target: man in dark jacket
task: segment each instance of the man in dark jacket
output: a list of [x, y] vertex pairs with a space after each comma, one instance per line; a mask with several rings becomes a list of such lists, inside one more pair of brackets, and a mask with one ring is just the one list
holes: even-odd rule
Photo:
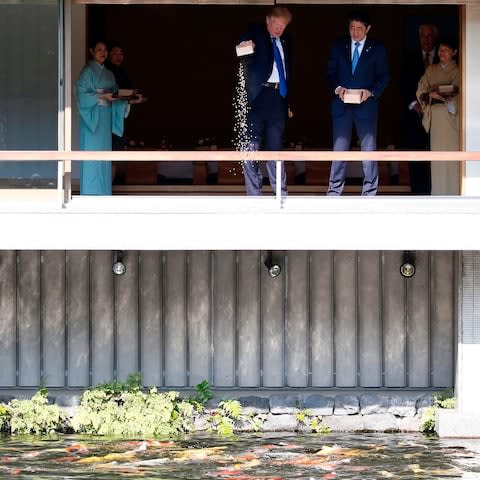
[[[403, 70], [402, 83], [404, 116], [403, 135], [403, 149], [417, 151], [430, 150], [430, 139], [422, 124], [422, 110], [416, 98], [418, 83], [428, 65], [438, 63], [437, 43], [438, 37], [438, 26], [426, 23], [419, 26], [418, 32], [419, 46], [416, 50], [407, 52]], [[429, 161], [417, 161], [409, 163], [409, 173], [412, 194], [420, 195], [431, 195], [431, 167]]]
[[[367, 36], [371, 28], [369, 17], [363, 11], [355, 11], [348, 16], [349, 36], [334, 43], [328, 61], [327, 71], [328, 79], [333, 96], [331, 109], [333, 128], [333, 151], [344, 151], [350, 149], [353, 125], [356, 130], [362, 151], [376, 151], [376, 143], [378, 108], [378, 101], [390, 79], [385, 46]], [[347, 163], [343, 161], [334, 161], [332, 164], [327, 195], [341, 195], [345, 184]], [[376, 195], [378, 184], [378, 169], [376, 161], [362, 161], [364, 176], [362, 195]]]
[[[283, 137], [288, 114], [288, 95], [290, 87], [290, 43], [284, 33], [285, 29], [291, 21], [292, 15], [286, 7], [280, 6], [274, 6], [267, 15], [265, 24], [253, 25], [241, 38], [238, 47], [252, 46], [254, 52], [242, 58], [245, 74], [245, 85], [249, 110], [246, 145], [246, 149], [252, 151], [260, 150], [275, 151], [281, 150], [283, 146]], [[247, 195], [262, 195], [262, 190], [263, 177], [257, 161], [245, 161], [243, 167]], [[275, 161], [268, 161], [266, 166], [271, 187], [275, 192], [276, 182], [276, 166]], [[284, 168], [282, 163], [281, 186], [282, 196], [287, 195], [286, 176]]]

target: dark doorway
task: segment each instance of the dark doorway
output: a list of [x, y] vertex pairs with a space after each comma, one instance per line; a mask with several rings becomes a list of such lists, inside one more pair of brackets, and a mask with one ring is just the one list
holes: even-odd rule
[[[221, 148], [232, 147], [233, 101], [237, 64], [234, 47], [238, 38], [252, 21], [264, 21], [268, 6], [210, 5], [93, 5], [88, 7], [89, 37], [101, 37], [118, 40], [124, 45], [126, 56], [125, 67], [135, 86], [143, 90], [150, 100], [135, 111], [128, 120], [127, 136], [148, 148], [160, 148], [163, 141], [175, 149], [193, 149], [200, 139], [210, 138]], [[287, 142], [292, 145], [301, 142], [305, 148], [331, 149], [330, 93], [326, 82], [326, 64], [331, 43], [337, 37], [348, 34], [346, 16], [354, 5], [292, 5], [293, 21], [290, 27], [294, 42], [293, 86], [290, 105], [295, 114], [288, 127]], [[418, 24], [426, 20], [436, 22], [442, 30], [458, 35], [458, 6], [415, 6], [377, 5], [367, 7], [373, 24], [370, 35], [386, 44], [389, 57], [392, 80], [381, 99], [378, 138], [378, 149], [398, 148], [400, 143], [402, 109], [401, 86], [401, 72], [408, 46], [417, 41]]]

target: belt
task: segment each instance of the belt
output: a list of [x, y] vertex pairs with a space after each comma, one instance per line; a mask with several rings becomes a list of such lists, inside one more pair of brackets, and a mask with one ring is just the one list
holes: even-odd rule
[[272, 89], [278, 90], [280, 85], [279, 82], [265, 82], [267, 83], [263, 83], [262, 86], [265, 87], [274, 88]]

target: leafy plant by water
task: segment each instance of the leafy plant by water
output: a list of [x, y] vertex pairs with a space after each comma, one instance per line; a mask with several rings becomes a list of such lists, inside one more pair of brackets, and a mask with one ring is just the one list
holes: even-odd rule
[[10, 420], [11, 416], [10, 411], [6, 405], [2, 403], [1, 405], [0, 403], [0, 432], [6, 432], [10, 430]]
[[331, 432], [331, 430], [329, 426], [323, 423], [321, 417], [313, 415], [311, 411], [307, 409], [303, 409], [298, 411], [296, 415], [297, 424], [299, 429], [303, 428], [309, 430], [314, 433], [318, 433], [327, 434]]
[[118, 395], [124, 392], [136, 392], [140, 391], [143, 387], [143, 377], [141, 373], [134, 373], [128, 375], [127, 379], [123, 381], [116, 380], [99, 384], [91, 389], [98, 390], [102, 390], [109, 396], [113, 396]]
[[100, 435], [114, 435], [133, 436], [137, 435], [156, 436], [174, 435], [183, 432], [187, 432], [193, 430], [193, 405], [179, 397], [178, 392], [159, 393], [154, 387], [147, 394], [140, 391], [124, 391], [114, 395], [100, 388], [84, 392], [80, 405], [72, 421], [73, 428], [78, 432]]
[[196, 394], [192, 398], [193, 401], [198, 403], [204, 406], [208, 401], [214, 397], [210, 383], [206, 380], [204, 380], [195, 386], [195, 390]]
[[8, 403], [8, 411], [10, 416], [9, 421], [9, 426], [12, 434], [51, 434], [64, 428], [66, 421], [66, 414], [56, 405], [49, 405], [48, 400], [48, 394], [45, 389], [41, 389], [29, 400], [21, 400], [15, 399]]
[[209, 430], [218, 432], [221, 436], [229, 436], [233, 434], [237, 426], [239, 425], [243, 411], [241, 404], [238, 400], [224, 400], [219, 403], [218, 408], [211, 411], [208, 419], [209, 425]]
[[444, 392], [436, 393], [434, 395], [434, 404], [424, 410], [420, 423], [420, 431], [425, 434], [430, 435], [435, 434], [436, 419], [437, 413], [439, 408], [450, 409], [454, 409], [456, 406], [456, 399], [453, 395], [453, 391], [451, 388], [447, 388]]

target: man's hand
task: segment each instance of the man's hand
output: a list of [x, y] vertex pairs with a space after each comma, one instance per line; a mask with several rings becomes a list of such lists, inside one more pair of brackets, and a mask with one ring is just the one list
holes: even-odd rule
[[250, 46], [253, 48], [255, 48], [255, 45], [253, 41], [251, 40], [248, 40], [240, 42], [237, 46], [241, 47]]
[[362, 103], [372, 96], [372, 92], [366, 89], [361, 89], [361, 97], [360, 102]]
[[290, 119], [294, 116], [293, 112], [289, 107], [288, 109], [288, 118]]
[[344, 95], [347, 89], [341, 86], [338, 86], [335, 90], [335, 94], [339, 96], [339, 97], [343, 102], [344, 98]]
[[145, 97], [141, 94], [136, 94], [136, 96], [135, 97], [128, 100], [128, 103], [131, 104], [138, 104], [143, 103], [147, 101], [147, 98]]

